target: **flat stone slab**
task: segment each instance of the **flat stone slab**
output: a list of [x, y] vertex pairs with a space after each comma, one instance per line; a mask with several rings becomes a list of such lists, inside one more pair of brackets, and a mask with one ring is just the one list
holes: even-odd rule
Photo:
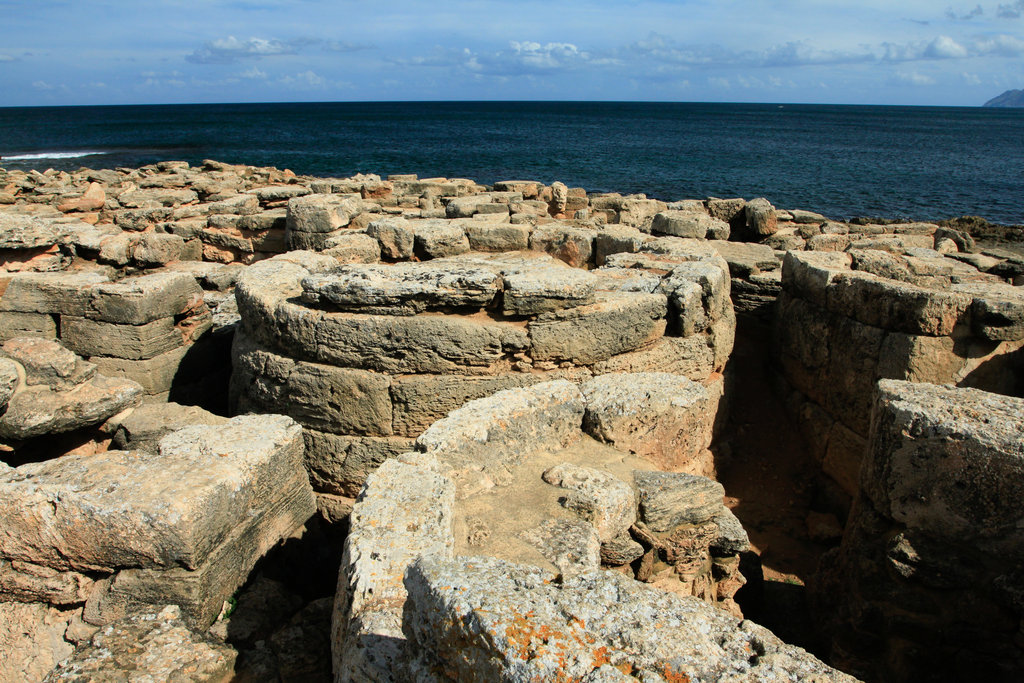
[[714, 518], [722, 512], [724, 489], [721, 484], [709, 478], [683, 473], [648, 471], [634, 471], [634, 477], [639, 493], [639, 508], [641, 520], [653, 531], [666, 532], [681, 524], [699, 524]]
[[594, 303], [597, 278], [586, 271], [555, 263], [542, 267], [529, 267], [517, 272], [512, 272], [504, 276], [503, 311], [504, 315], [525, 316], [532, 315]]
[[307, 302], [332, 304], [340, 309], [369, 313], [399, 315], [413, 315], [422, 311], [458, 308], [480, 309], [491, 303], [501, 289], [501, 277], [492, 270], [447, 264], [413, 263], [397, 263], [390, 266], [344, 266], [333, 272], [308, 276], [302, 280], [303, 298]]
[[232, 530], [276, 498], [274, 492], [301, 471], [302, 439], [300, 426], [283, 415], [239, 416], [225, 425], [188, 427], [164, 437], [157, 453], [113, 451], [87, 456], [68, 456], [7, 470], [0, 479], [0, 557], [23, 560], [58, 569], [109, 571], [124, 567], [196, 569]]
[[590, 572], [555, 584], [546, 571], [489, 558], [473, 557], [446, 561], [425, 558], [411, 567], [405, 581], [409, 596], [406, 605], [405, 631], [426, 665], [436, 664], [457, 680], [584, 680], [588, 681], [685, 680], [696, 683], [726, 680], [810, 680], [851, 683], [856, 679], [830, 668], [800, 648], [785, 644], [764, 627], [734, 618], [694, 597], [683, 598], [654, 589], [613, 572]]
[[141, 399], [143, 388], [133, 381], [111, 378], [101, 375], [95, 375], [68, 390], [55, 390], [45, 385], [28, 386], [11, 397], [6, 411], [0, 418], [0, 439], [22, 440], [49, 434], [63, 433], [99, 423], [129, 407], [137, 404]]

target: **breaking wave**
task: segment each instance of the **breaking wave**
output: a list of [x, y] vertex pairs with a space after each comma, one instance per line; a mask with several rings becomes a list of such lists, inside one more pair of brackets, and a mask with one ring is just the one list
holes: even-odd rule
[[4, 161], [20, 161], [44, 159], [65, 159], [96, 155], [104, 154], [107, 152], [97, 151], [86, 151], [64, 152], [56, 151], [54, 152], [44, 152], [16, 155], [8, 155], [0, 157]]

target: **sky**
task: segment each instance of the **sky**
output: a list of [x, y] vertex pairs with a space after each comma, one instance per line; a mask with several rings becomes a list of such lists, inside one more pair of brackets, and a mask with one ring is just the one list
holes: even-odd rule
[[335, 0], [0, 0], [0, 106], [234, 102], [436, 100], [599, 100], [940, 105], [977, 106], [1008, 89], [1024, 88], [1024, 0], [943, 4], [942, 0], [624, 0], [519, 0], [515, 3], [478, 0], [390, 0], [386, 2]]

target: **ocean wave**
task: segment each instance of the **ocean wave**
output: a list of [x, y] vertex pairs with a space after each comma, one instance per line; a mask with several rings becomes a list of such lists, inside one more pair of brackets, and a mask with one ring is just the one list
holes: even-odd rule
[[0, 159], [4, 161], [21, 161], [45, 159], [65, 159], [104, 154], [107, 152], [97, 151], [77, 151], [73, 152], [69, 151], [65, 152], [56, 151], [54, 152], [45, 152], [16, 155], [0, 155]]

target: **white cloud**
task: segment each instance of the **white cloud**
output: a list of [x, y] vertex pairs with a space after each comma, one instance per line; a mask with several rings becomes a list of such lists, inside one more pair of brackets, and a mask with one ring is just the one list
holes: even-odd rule
[[948, 36], [939, 36], [926, 47], [924, 53], [924, 58], [939, 59], [948, 59], [965, 57], [968, 53], [967, 49]]
[[300, 89], [320, 89], [327, 85], [327, 81], [322, 77], [311, 70], [307, 70], [291, 76], [286, 76], [278, 79], [278, 82], [287, 86]]
[[998, 4], [996, 12], [996, 16], [1003, 19], [1016, 19], [1021, 17], [1024, 12], [1024, 0], [1017, 0], [1016, 2], [1008, 4]]
[[1024, 40], [1015, 36], [1003, 34], [980, 39], [975, 45], [975, 50], [978, 54], [1005, 57], [1019, 57], [1024, 56]]
[[916, 72], [899, 72], [894, 75], [892, 79], [894, 83], [900, 85], [923, 86], [935, 85], [935, 79], [927, 75]]
[[290, 43], [275, 39], [268, 39], [253, 37], [246, 40], [241, 40], [233, 36], [210, 41], [186, 57], [188, 62], [203, 64], [222, 64], [233, 63], [243, 59], [252, 58], [258, 59], [263, 57], [296, 54], [297, 47], [294, 43]]
[[32, 83], [32, 87], [38, 90], [47, 91], [54, 90], [56, 87], [42, 80], [37, 80]]
[[263, 80], [267, 79], [267, 73], [255, 67], [251, 67], [253, 68], [248, 69], [240, 74], [240, 78], [255, 80]]
[[948, 8], [946, 12], [946, 17], [951, 20], [956, 21], [968, 21], [984, 15], [984, 10], [980, 4], [973, 9], [959, 15], [953, 8]]
[[6, 62], [15, 61], [15, 58], [12, 56], [4, 54], [0, 54], [0, 62]]

